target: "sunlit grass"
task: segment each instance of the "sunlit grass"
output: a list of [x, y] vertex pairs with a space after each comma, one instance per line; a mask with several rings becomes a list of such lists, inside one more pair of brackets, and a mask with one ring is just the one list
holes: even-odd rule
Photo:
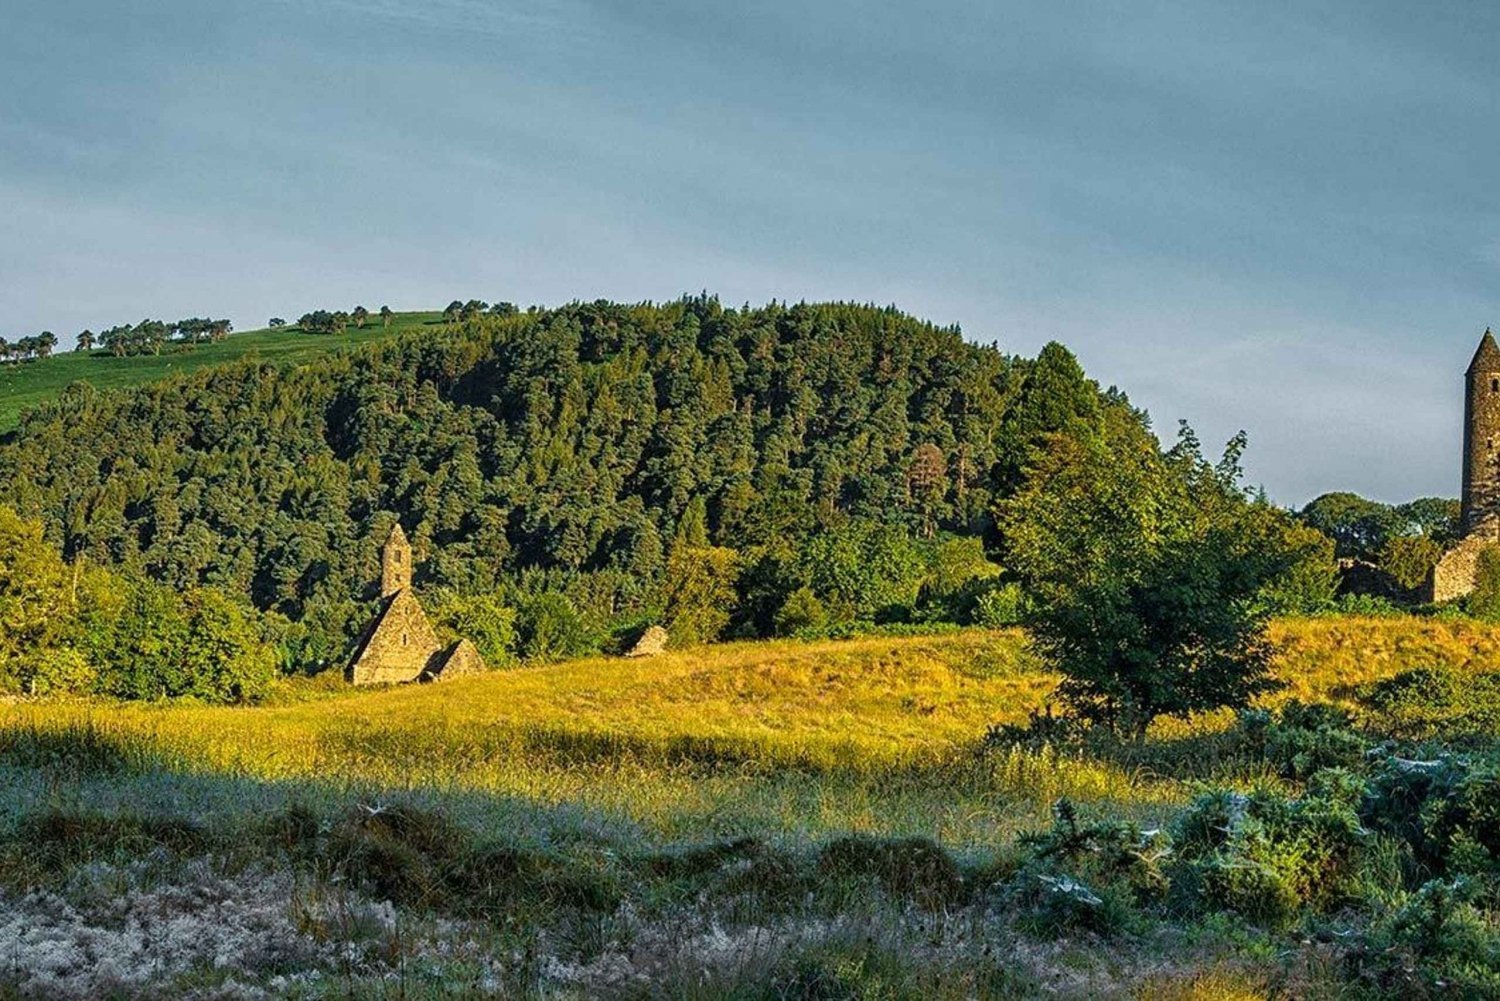
[[[842, 641], [741, 643], [676, 651], [651, 659], [598, 658], [506, 671], [444, 683], [301, 698], [292, 685], [277, 704], [251, 708], [19, 702], [0, 709], [0, 735], [78, 730], [150, 767], [260, 781], [317, 782], [335, 788], [497, 796], [541, 810], [569, 808], [635, 825], [666, 839], [749, 833], [809, 839], [847, 831], [930, 835], [956, 846], [997, 846], [1018, 831], [1045, 823], [1050, 804], [1063, 795], [1103, 813], [1160, 823], [1189, 798], [1195, 778], [1247, 783], [1268, 779], [1217, 759], [1213, 735], [1233, 721], [1230, 712], [1158, 724], [1142, 753], [1100, 757], [1046, 752], [981, 752], [982, 735], [993, 723], [1018, 723], [1045, 704], [1057, 679], [1039, 668], [1020, 632], [971, 630], [930, 636], [862, 638]], [[1481, 670], [1500, 660], [1500, 631], [1476, 624], [1401, 618], [1290, 620], [1273, 627], [1284, 690], [1269, 699], [1346, 699], [1355, 684], [1425, 665]]]

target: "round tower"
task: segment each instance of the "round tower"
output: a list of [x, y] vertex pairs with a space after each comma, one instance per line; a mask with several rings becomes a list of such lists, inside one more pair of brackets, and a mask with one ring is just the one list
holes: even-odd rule
[[389, 597], [411, 586], [411, 563], [412, 557], [411, 546], [398, 522], [393, 528], [382, 550], [382, 597]]
[[1486, 329], [1466, 374], [1464, 457], [1462, 500], [1462, 519], [1464, 531], [1469, 534], [1483, 529], [1498, 534], [1494, 516], [1500, 513], [1500, 445], [1500, 349], [1491, 331]]

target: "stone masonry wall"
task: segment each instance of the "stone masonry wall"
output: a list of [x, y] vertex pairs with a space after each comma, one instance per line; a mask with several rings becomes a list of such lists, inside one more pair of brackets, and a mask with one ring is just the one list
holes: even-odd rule
[[1433, 569], [1430, 599], [1435, 602], [1441, 602], [1464, 596], [1473, 591], [1476, 581], [1479, 555], [1486, 548], [1496, 544], [1496, 539], [1486, 534], [1473, 534], [1463, 539], [1445, 553]]
[[419, 677], [442, 647], [425, 614], [411, 591], [404, 590], [396, 594], [352, 667], [350, 680], [356, 684], [398, 683], [412, 681]]

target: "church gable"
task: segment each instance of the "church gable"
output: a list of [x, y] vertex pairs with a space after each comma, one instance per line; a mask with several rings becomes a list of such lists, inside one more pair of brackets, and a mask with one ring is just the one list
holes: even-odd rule
[[349, 680], [355, 684], [395, 683], [413, 681], [420, 677], [435, 657], [443, 652], [443, 647], [419, 603], [410, 590], [401, 590], [386, 599], [386, 604], [372, 625], [350, 665]]

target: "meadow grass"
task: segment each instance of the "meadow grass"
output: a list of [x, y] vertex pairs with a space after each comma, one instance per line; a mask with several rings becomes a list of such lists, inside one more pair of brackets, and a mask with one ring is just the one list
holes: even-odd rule
[[389, 327], [383, 327], [378, 317], [372, 317], [361, 330], [351, 325], [344, 334], [311, 334], [292, 326], [239, 332], [218, 343], [196, 345], [190, 348], [168, 345], [160, 355], [115, 357], [100, 348], [90, 352], [63, 350], [46, 359], [0, 365], [0, 434], [15, 428], [26, 410], [58, 396], [70, 384], [83, 381], [100, 390], [129, 388], [171, 376], [253, 357], [268, 362], [301, 364], [320, 356], [443, 322], [441, 312], [405, 312], [395, 314]]
[[[1168, 924], [1111, 942], [1073, 935], [1040, 941], [995, 918], [993, 891], [1021, 864], [1015, 836], [1049, 826], [1052, 803], [1067, 796], [1085, 815], [1166, 824], [1206, 778], [1244, 786], [1284, 781], [1235, 757], [1225, 712], [1156, 726], [1145, 746], [1103, 752], [982, 748], [988, 726], [1022, 723], [1047, 701], [1057, 678], [1041, 669], [1020, 631], [968, 630], [937, 635], [723, 644], [638, 660], [599, 658], [503, 671], [431, 685], [372, 690], [334, 689], [319, 680], [288, 683], [269, 704], [251, 707], [17, 701], [0, 706], [0, 893], [12, 886], [13, 948], [40, 963], [66, 945], [70, 957], [119, 926], [126, 947], [196, 983], [219, 984], [235, 970], [281, 997], [934, 997], [1233, 998], [1339, 996], [1340, 973], [1320, 968], [1316, 946], [1282, 957], [1283, 942], [1233, 923]], [[1472, 622], [1378, 618], [1283, 620], [1272, 629], [1283, 690], [1266, 700], [1351, 700], [1354, 686], [1420, 667], [1491, 671], [1500, 652], [1500, 630]], [[282, 948], [305, 956], [272, 962], [210, 920], [195, 929], [199, 954], [119, 917], [119, 904], [199, 921], [201, 895], [230, 898]], [[19, 982], [87, 996], [107, 981], [77, 965]], [[120, 976], [172, 994], [146, 959]], [[305, 983], [275, 979], [286, 969], [312, 971]]]
[[[994, 846], [1024, 828], [1046, 823], [1049, 805], [1062, 795], [1115, 815], [1155, 821], [1188, 798], [1196, 779], [1234, 780], [1238, 762], [1218, 759], [1214, 737], [1233, 721], [1230, 712], [1158, 723], [1147, 746], [1108, 757], [1016, 749], [981, 754], [983, 736], [992, 724], [1018, 724], [1045, 705], [1058, 679], [1040, 668], [1019, 631], [970, 630], [926, 636], [737, 643], [675, 651], [649, 659], [596, 658], [503, 671], [432, 685], [329, 693], [325, 686], [290, 684], [276, 704], [257, 707], [42, 702], [10, 704], [0, 709], [0, 736], [81, 730], [137, 759], [180, 772], [272, 781], [320, 782], [338, 788], [464, 792], [511, 798], [541, 808], [576, 807], [641, 826], [664, 839], [735, 833], [810, 838], [851, 831], [932, 835], [955, 847]], [[1500, 662], [1500, 630], [1470, 622], [1374, 618], [1284, 620], [1275, 624], [1276, 674], [1286, 687], [1266, 700], [1348, 700], [1355, 685], [1421, 666], [1479, 670]]]

